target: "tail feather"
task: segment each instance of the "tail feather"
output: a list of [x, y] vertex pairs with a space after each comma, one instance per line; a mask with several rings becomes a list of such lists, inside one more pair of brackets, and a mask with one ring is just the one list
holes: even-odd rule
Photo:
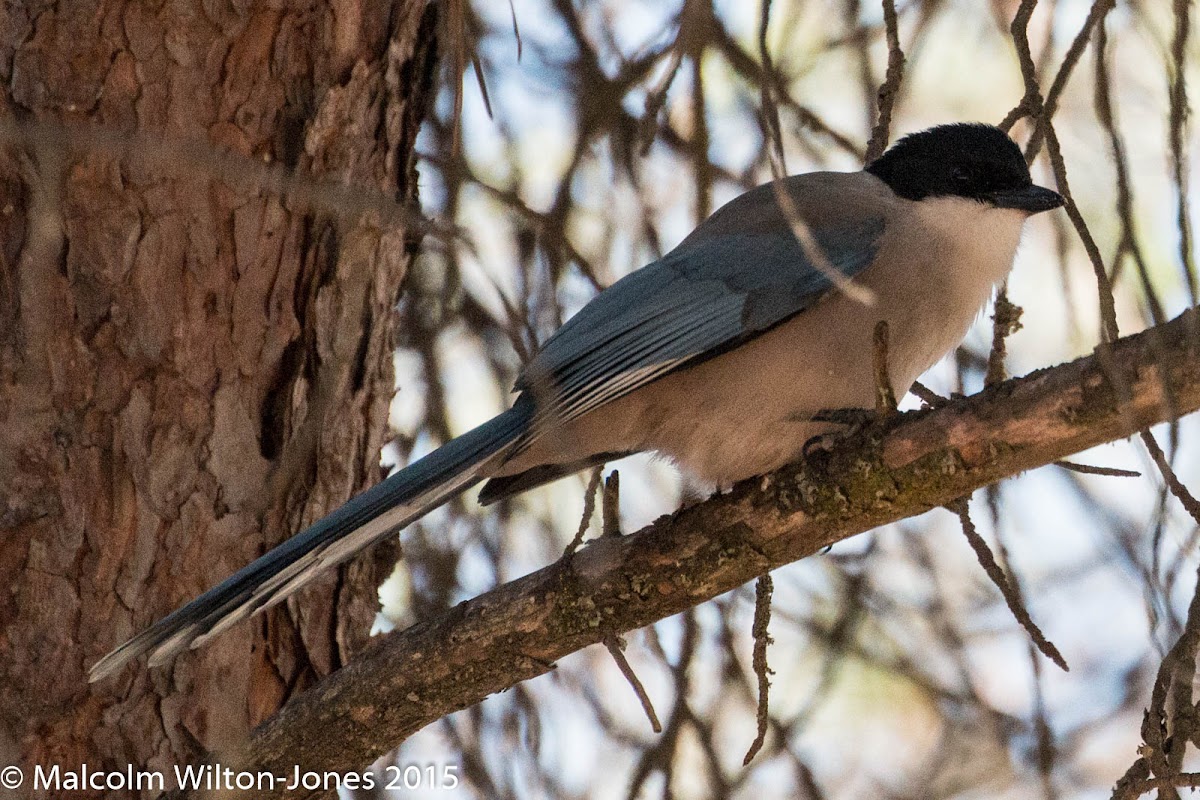
[[198, 646], [245, 618], [284, 599], [323, 569], [343, 561], [448, 501], [482, 479], [478, 468], [516, 440], [525, 430], [530, 417], [526, 404], [519, 403], [510, 410], [450, 442], [359, 495], [211, 589], [152, 625], [99, 660], [88, 673], [92, 683], [114, 673], [129, 661], [149, 652], [151, 665], [164, 664], [186, 648]]

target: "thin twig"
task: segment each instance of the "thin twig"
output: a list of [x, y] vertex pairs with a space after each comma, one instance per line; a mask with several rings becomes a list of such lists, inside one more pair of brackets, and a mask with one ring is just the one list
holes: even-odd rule
[[1178, 788], [1200, 788], [1200, 773], [1190, 772], [1182, 772], [1164, 777], [1152, 777], [1131, 782], [1120, 795], [1114, 794], [1114, 800], [1134, 800], [1151, 791]]
[[1176, 187], [1177, 205], [1177, 228], [1179, 232], [1179, 253], [1184, 282], [1189, 291], [1190, 301], [1193, 306], [1200, 304], [1200, 291], [1192, 244], [1193, 234], [1190, 220], [1187, 159], [1185, 147], [1185, 133], [1188, 111], [1185, 62], [1190, 31], [1190, 0], [1174, 0], [1175, 29], [1172, 43], [1169, 93], [1170, 101], [1169, 126], [1169, 139], [1173, 179]]
[[1081, 464], [1065, 460], [1058, 460], [1055, 465], [1076, 473], [1115, 477], [1141, 477], [1142, 473], [1137, 471], [1115, 468]]
[[1107, 23], [1105, 19], [1095, 28], [1095, 71], [1093, 103], [1101, 126], [1107, 133], [1116, 180], [1116, 211], [1122, 229], [1113, 263], [1113, 283], [1116, 283], [1119, 268], [1125, 255], [1131, 257], [1136, 267], [1140, 284], [1154, 325], [1162, 324], [1166, 319], [1162, 303], [1150, 279], [1148, 266], [1136, 234], [1134, 219], [1134, 203], [1129, 166], [1124, 143], [1118, 130], [1107, 61]]
[[1059, 193], [1063, 196], [1065, 209], [1091, 262], [1096, 279], [1101, 322], [1100, 335], [1102, 344], [1113, 341], [1119, 336], [1112, 286], [1101, 255], [1086, 223], [1070, 191], [1065, 164], [1055, 129], [1052, 123], [1047, 122], [1045, 130], [1047, 149]]
[[653, 731], [657, 734], [662, 733], [662, 726], [658, 718], [652, 703], [643, 685], [626, 658], [623, 652], [624, 644], [620, 637], [611, 636], [604, 639], [603, 643], [617, 665], [620, 671], [632, 688], [649, 720]]
[[[1037, 744], [1037, 764], [1042, 783], [1044, 800], [1054, 800], [1056, 795], [1052, 778], [1057, 754], [1053, 733], [1048, 722], [1041, 660], [1033, 643], [1029, 642], [1026, 649], [1030, 663], [1034, 703], [1033, 714], [1033, 723]], [[993, 484], [984, 490], [990, 517], [995, 535], [999, 569], [1006, 575], [1016, 575], [1002, 534], [1001, 519], [1001, 485]], [[1019, 581], [1013, 579], [1010, 584], [1024, 607]]]
[[871, 289], [853, 281], [833, 265], [820, 246], [807, 223], [803, 220], [793, 199], [784, 186], [782, 165], [772, 158], [772, 165], [775, 176], [772, 185], [776, 200], [785, 219], [789, 224], [792, 234], [800, 245], [808, 264], [813, 267], [831, 282], [837, 290], [853, 301], [865, 306], [872, 307], [876, 304], [876, 295]]
[[743, 766], [748, 765], [763, 745], [767, 733], [769, 718], [769, 677], [773, 672], [768, 665], [767, 656], [768, 647], [773, 641], [768, 632], [771, 610], [771, 602], [773, 590], [773, 581], [769, 573], [759, 577], [756, 583], [756, 600], [753, 627], [754, 646], [752, 663], [758, 686], [757, 711], [757, 733], [743, 760]]
[[1010, 579], [999, 567], [986, 543], [977, 531], [970, 516], [966, 498], [962, 498], [946, 506], [959, 517], [963, 531], [985, 572], [1000, 592], [1013, 615], [1040, 651], [1064, 671], [1070, 671], [1067, 663], [1056, 647], [1046, 638], [1025, 607], [1018, 590]]
[[605, 481], [602, 499], [602, 537], [621, 536], [619, 510], [620, 479], [618, 470], [613, 470]]
[[1041, 114], [1037, 116], [1034, 128], [1025, 150], [1026, 160], [1031, 161], [1041, 148], [1045, 131], [1044, 125], [1052, 119], [1057, 109], [1059, 100], [1069, 78], [1080, 59], [1094, 30], [1103, 24], [1105, 18], [1115, 6], [1117, 0], [1095, 0], [1088, 15], [1062, 59], [1054, 79], [1046, 95]]
[[[1144, 746], [1138, 750], [1146, 760], [1152, 772], [1159, 778], [1169, 778], [1180, 772], [1187, 743], [1194, 735], [1194, 709], [1192, 703], [1192, 687], [1196, 671], [1196, 657], [1200, 642], [1200, 582], [1193, 592], [1183, 630], [1175, 643], [1162, 659], [1152, 689], [1149, 707], [1144, 716], [1141, 730]], [[1160, 795], [1164, 798], [1179, 796], [1172, 789]]]
[[688, 28], [689, 10], [693, 5], [686, 2], [680, 12], [678, 29], [674, 40], [668, 50], [668, 65], [658, 84], [647, 93], [644, 105], [644, 112], [639, 125], [640, 152], [643, 157], [648, 154], [655, 138], [658, 116], [665, 102], [667, 94], [677, 75], [682, 62], [689, 32]]
[[1043, 101], [1036, 74], [1036, 67], [1031, 54], [1028, 36], [1028, 23], [1037, 5], [1037, 0], [1022, 0], [1010, 26], [1010, 32], [1018, 57], [1024, 88], [1023, 97], [998, 125], [1002, 130], [1009, 131], [1016, 122], [1025, 117], [1036, 117], [1042, 113]]
[[767, 153], [773, 176], [772, 186], [777, 203], [807, 261], [847, 297], [863, 305], [874, 306], [875, 296], [871, 290], [853, 282], [832, 264], [816, 240], [808, 224], [801, 216], [793, 198], [786, 190], [783, 180], [787, 174], [785, 156], [779, 126], [778, 110], [772, 90], [773, 82], [770, 78], [774, 73], [767, 44], [767, 35], [771, 2], [764, 0], [760, 20], [758, 39], [764, 74], [761, 90], [761, 114], [764, 133], [767, 141]]
[[221, 181], [239, 190], [275, 194], [285, 199], [289, 208], [324, 213], [340, 220], [352, 220], [368, 213], [376, 214], [380, 225], [406, 224], [421, 232], [447, 236], [448, 226], [424, 217], [416, 207], [397, 202], [394, 196], [365, 185], [348, 185], [335, 179], [303, 175], [281, 162], [272, 162], [250, 157], [222, 148], [197, 137], [160, 135], [146, 130], [128, 131], [92, 124], [80, 124], [30, 118], [18, 120], [4, 115], [0, 120], [0, 144], [18, 144], [29, 149], [43, 150], [48, 144], [59, 148], [65, 156], [71, 148], [98, 152], [126, 163], [137, 163], [159, 177], [187, 177], [202, 176], [208, 180]]
[[883, 11], [888, 49], [888, 60], [884, 81], [878, 89], [878, 114], [876, 123], [872, 131], [864, 160], [869, 163], [883, 154], [889, 140], [892, 115], [903, 77], [904, 71], [905, 57], [900, 45], [897, 15], [894, 0], [882, 0]]
[[771, 0], [763, 0], [758, 31], [759, 55], [762, 63], [763, 79], [760, 84], [762, 124], [772, 164], [773, 171], [777, 171], [776, 180], [782, 175], [787, 175], [785, 155], [782, 142], [778, 110], [773, 94], [774, 82], [772, 78], [775, 73], [771, 59], [767, 39], [770, 18]]
[[1143, 431], [1140, 437], [1160, 471], [1166, 484], [1172, 493], [1196, 522], [1200, 526], [1200, 503], [1181, 481], [1172, 467], [1163, 450], [1149, 431]]
[[1007, 291], [1007, 282], [998, 290], [993, 313], [993, 335], [992, 346], [989, 354], [985, 382], [985, 386], [994, 386], [1004, 381], [1006, 377], [1005, 361], [1007, 354], [1007, 338], [1022, 328], [1021, 317], [1023, 309], [1009, 301]]
[[950, 403], [952, 399], [941, 396], [927, 387], [919, 381], [915, 381], [909, 390], [913, 394], [921, 400], [924, 404], [930, 408], [938, 408]]
[[591, 471], [584, 495], [584, 506], [580, 524], [575, 535], [564, 551], [564, 557], [573, 554], [581, 546], [595, 509], [595, 502], [597, 493], [600, 486], [603, 465], [598, 465]]

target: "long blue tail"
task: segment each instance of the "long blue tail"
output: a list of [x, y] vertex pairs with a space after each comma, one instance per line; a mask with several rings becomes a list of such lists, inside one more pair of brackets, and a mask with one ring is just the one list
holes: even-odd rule
[[433, 510], [481, 480], [478, 468], [517, 439], [527, 428], [531, 403], [518, 402], [513, 408], [448, 443], [367, 490], [214, 587], [113, 650], [90, 669], [89, 678], [92, 683], [113, 673], [131, 660], [149, 652], [151, 665], [163, 664], [188, 647], [196, 647], [236, 623], [284, 599], [325, 568], [341, 562]]

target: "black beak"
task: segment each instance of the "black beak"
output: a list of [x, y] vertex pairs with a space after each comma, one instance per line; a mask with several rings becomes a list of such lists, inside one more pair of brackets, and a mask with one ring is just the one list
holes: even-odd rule
[[999, 208], [1010, 208], [1024, 211], [1030, 214], [1034, 214], [1058, 208], [1064, 204], [1064, 199], [1055, 191], [1032, 184], [1016, 189], [1007, 189], [990, 193], [987, 198], [993, 205]]

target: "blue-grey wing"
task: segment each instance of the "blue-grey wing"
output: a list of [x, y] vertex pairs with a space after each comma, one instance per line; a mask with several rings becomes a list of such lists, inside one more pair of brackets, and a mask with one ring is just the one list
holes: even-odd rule
[[[568, 421], [689, 363], [721, 351], [769, 329], [808, 308], [836, 289], [824, 272], [813, 265], [788, 225], [764, 218], [764, 210], [780, 215], [769, 195], [770, 185], [753, 190], [720, 210], [674, 251], [621, 279], [595, 298], [553, 335], [525, 368], [516, 389], [533, 393], [540, 417], [552, 416], [560, 422]], [[806, 218], [811, 233], [829, 265], [851, 279], [872, 263], [884, 228], [883, 214], [825, 213], [819, 225]]]

